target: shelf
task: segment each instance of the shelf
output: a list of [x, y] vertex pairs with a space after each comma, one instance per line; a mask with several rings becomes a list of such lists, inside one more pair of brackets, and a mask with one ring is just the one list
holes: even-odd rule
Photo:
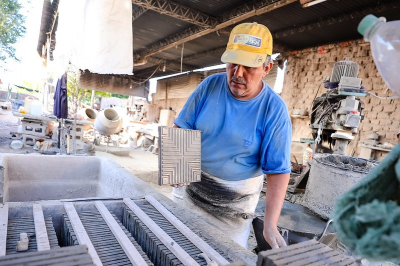
[[366, 148], [374, 150], [384, 151], [386, 152], [390, 152], [391, 150], [392, 149], [387, 149], [383, 148], [370, 145], [363, 144], [359, 144], [359, 147]]

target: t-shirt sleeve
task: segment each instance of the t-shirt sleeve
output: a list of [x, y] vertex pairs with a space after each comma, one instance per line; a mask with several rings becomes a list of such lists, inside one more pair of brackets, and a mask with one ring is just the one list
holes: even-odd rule
[[290, 120], [285, 114], [277, 123], [272, 132], [268, 136], [263, 139], [261, 152], [261, 164], [262, 170], [264, 174], [277, 174], [290, 173], [291, 171], [290, 155], [291, 149], [292, 127]]
[[185, 104], [183, 108], [180, 112], [177, 118], [174, 120], [174, 124], [180, 127], [180, 128], [191, 129], [196, 129], [195, 127], [195, 123], [203, 101], [204, 101], [204, 97], [205, 91], [207, 84], [207, 80], [205, 80], [199, 84], [195, 90], [190, 96]]

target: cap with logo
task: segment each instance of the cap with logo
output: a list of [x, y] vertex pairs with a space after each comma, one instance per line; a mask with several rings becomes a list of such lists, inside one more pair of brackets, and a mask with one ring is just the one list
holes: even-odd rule
[[272, 55], [272, 36], [269, 30], [265, 25], [255, 23], [245, 23], [237, 25], [231, 32], [227, 48], [221, 58], [221, 62], [228, 63], [239, 64], [244, 66], [253, 67], [259, 67], [265, 62], [267, 55]]

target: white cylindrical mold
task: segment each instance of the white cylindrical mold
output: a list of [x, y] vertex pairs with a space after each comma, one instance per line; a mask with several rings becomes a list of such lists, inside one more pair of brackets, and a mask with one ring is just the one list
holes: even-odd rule
[[117, 133], [121, 130], [122, 126], [122, 119], [115, 110], [111, 108], [108, 108], [98, 113], [97, 117], [95, 121], [95, 128], [100, 134], [105, 135], [111, 135]]

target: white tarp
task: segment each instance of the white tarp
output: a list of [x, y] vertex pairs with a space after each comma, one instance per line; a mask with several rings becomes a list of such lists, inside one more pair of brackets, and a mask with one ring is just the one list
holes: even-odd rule
[[132, 4], [130, 0], [61, 0], [59, 4], [59, 17], [56, 35], [56, 45], [54, 53], [54, 59], [59, 72], [65, 71], [69, 61], [77, 68], [84, 70], [87, 69], [93, 73], [106, 74], [132, 74], [133, 69], [132, 20]]

